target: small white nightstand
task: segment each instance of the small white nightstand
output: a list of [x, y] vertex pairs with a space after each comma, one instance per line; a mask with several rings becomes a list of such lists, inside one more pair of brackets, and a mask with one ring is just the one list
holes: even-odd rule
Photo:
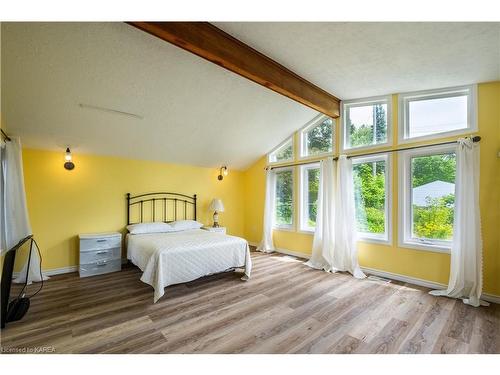
[[202, 229], [207, 231], [212, 232], [226, 234], [226, 227], [218, 227], [204, 226], [206, 227], [202, 227]]
[[80, 258], [79, 271], [80, 277], [85, 277], [119, 271], [121, 270], [121, 245], [122, 235], [116, 231], [109, 233], [79, 234], [80, 244]]

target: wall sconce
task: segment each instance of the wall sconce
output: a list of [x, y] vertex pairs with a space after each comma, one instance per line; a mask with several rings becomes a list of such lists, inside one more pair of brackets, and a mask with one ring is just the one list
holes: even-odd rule
[[65, 159], [64, 168], [68, 170], [73, 170], [75, 166], [73, 162], [72, 161], [72, 157], [71, 152], [69, 147], [67, 147], [65, 155]]
[[227, 166], [223, 166], [220, 168], [220, 172], [218, 176], [218, 180], [223, 180], [224, 177], [228, 175], [228, 170]]

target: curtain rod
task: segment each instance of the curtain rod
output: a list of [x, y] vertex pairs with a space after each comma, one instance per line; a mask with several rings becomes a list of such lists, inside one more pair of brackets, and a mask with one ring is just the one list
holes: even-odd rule
[[[396, 152], [415, 149], [429, 147], [444, 145], [457, 143], [457, 141], [448, 141], [450, 142], [445, 142], [433, 144], [422, 145], [410, 147], [380, 151], [376, 151], [362, 154], [348, 155], [347, 158], [366, 156]], [[265, 170], [270, 169], [270, 170], [283, 168], [295, 166], [300, 165], [305, 165], [318, 163], [321, 160], [313, 160], [315, 161], [310, 161], [293, 163], [284, 165], [276, 166], [269, 166], [264, 168]], [[479, 136], [474, 136], [471, 140], [475, 143], [479, 142], [482, 138]], [[333, 160], [338, 160], [338, 157], [334, 157]]]
[[1, 133], [4, 137], [6, 141], [11, 141], [11, 138], [2, 130], [4, 129], [0, 129]]

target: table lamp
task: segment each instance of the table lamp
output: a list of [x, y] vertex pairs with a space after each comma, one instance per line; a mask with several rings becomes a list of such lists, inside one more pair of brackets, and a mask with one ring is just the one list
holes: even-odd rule
[[210, 211], [214, 211], [213, 218], [213, 227], [219, 227], [218, 218], [218, 213], [220, 212], [224, 212], [224, 206], [221, 199], [217, 198], [213, 199], [209, 207]]

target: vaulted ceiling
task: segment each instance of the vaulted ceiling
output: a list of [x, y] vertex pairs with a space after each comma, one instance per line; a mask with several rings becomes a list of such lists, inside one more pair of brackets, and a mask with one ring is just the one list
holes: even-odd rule
[[319, 22], [299, 23], [278, 22], [264, 23], [228, 22], [215, 25], [292, 70], [301, 76], [344, 100], [395, 93], [455, 86], [496, 80], [500, 80], [500, 23], [454, 23], [450, 22], [432, 23], [348, 23], [344, 22], [330, 23]]
[[[315, 116], [316, 112], [187, 52], [123, 23], [2, 23], [2, 115], [9, 134], [20, 135], [24, 146], [60, 150], [71, 144], [75, 153], [91, 153], [214, 167], [227, 164], [232, 168], [245, 168], [306, 122]], [[80, 102], [137, 114], [143, 119], [79, 107]]]
[[[316, 115], [314, 111], [187, 52], [123, 23], [2, 23], [2, 122], [11, 134], [21, 136], [24, 146], [62, 150], [67, 145], [73, 146], [73, 151], [214, 167], [227, 163], [232, 168], [244, 169]], [[219, 27], [287, 67], [318, 86], [343, 99], [480, 82], [500, 79], [500, 28], [498, 23], [480, 24], [434, 23], [427, 24], [306, 23], [215, 23]], [[95, 105], [138, 114], [142, 119], [113, 113], [81, 108], [80, 103]]]

